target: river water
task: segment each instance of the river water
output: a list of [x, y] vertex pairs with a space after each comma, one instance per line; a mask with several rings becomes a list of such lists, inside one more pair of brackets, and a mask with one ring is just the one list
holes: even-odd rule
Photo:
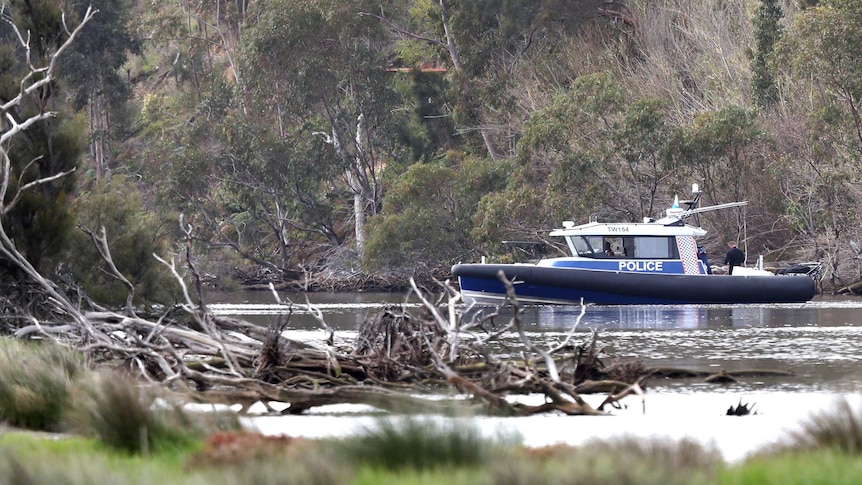
[[[463, 417], [489, 434], [518, 434], [526, 445], [539, 446], [556, 443], [580, 444], [593, 439], [630, 435], [646, 437], [693, 438], [720, 450], [728, 461], [737, 460], [785, 437], [814, 413], [830, 409], [842, 398], [859, 407], [862, 372], [862, 298], [821, 297], [804, 304], [757, 305], [625, 306], [589, 306], [575, 329], [575, 344], [586, 342], [596, 329], [608, 363], [615, 358], [640, 360], [649, 367], [671, 367], [712, 372], [754, 370], [792, 372], [790, 376], [741, 378], [736, 384], [708, 384], [702, 379], [648, 380], [645, 398], [627, 397], [624, 408], [613, 411], [613, 418], [547, 415], [524, 418]], [[374, 425], [376, 419], [366, 406], [344, 406], [317, 409], [305, 416], [261, 416], [248, 419], [247, 424], [265, 433], [312, 437], [345, 436]], [[336, 344], [349, 347], [358, 325], [387, 305], [398, 304], [419, 308], [417, 299], [405, 301], [405, 295], [382, 293], [350, 293], [342, 294], [308, 294], [309, 301], [322, 311], [327, 324], [335, 329]], [[214, 311], [264, 325], [286, 320], [285, 306], [275, 304], [269, 292], [244, 292], [210, 297]], [[565, 338], [580, 315], [580, 307], [527, 307], [522, 318], [532, 341], [548, 346]], [[317, 320], [296, 306], [288, 321], [287, 333], [290, 338], [322, 342], [326, 336]], [[755, 414], [743, 417], [726, 416], [727, 408], [741, 403], [753, 406]], [[282, 293], [281, 298], [304, 304], [306, 298]], [[587, 396], [587, 400], [599, 404], [604, 396]], [[488, 311], [472, 309], [469, 316]]]

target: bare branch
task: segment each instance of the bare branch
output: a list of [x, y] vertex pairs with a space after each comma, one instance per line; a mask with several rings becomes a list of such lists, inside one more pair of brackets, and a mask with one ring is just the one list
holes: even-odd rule
[[100, 235], [96, 235], [87, 227], [81, 225], [77, 226], [90, 237], [100, 256], [110, 269], [109, 275], [122, 283], [127, 288], [126, 310], [129, 316], [135, 317], [133, 304], [135, 287], [132, 284], [119, 270], [116, 266], [112, 258], [107, 240], [105, 226], [101, 227]]
[[384, 15], [381, 7], [381, 12], [379, 15], [368, 12], [359, 12], [359, 16], [369, 16], [378, 19], [389, 27], [391, 31], [403, 38], [408, 38], [427, 43], [433, 46], [446, 48], [447, 44], [439, 40], [417, 34], [399, 27]]
[[[53, 80], [57, 62], [60, 56], [72, 43], [79, 33], [98, 11], [89, 6], [80, 23], [69, 35], [69, 36], [51, 56], [47, 66], [40, 68], [35, 68], [31, 62], [30, 49], [30, 36], [28, 31], [27, 39], [24, 39], [17, 27], [9, 18], [3, 18], [4, 21], [11, 25], [18, 39], [25, 51], [26, 60], [30, 68], [30, 72], [21, 82], [22, 89], [17, 96], [0, 106], [0, 110], [7, 111], [20, 103], [24, 95], [28, 95], [36, 91], [49, 83]], [[42, 77], [30, 84], [26, 84], [33, 78], [39, 73]], [[37, 116], [51, 116], [53, 114], [43, 113]], [[65, 28], [65, 18], [63, 22]]]

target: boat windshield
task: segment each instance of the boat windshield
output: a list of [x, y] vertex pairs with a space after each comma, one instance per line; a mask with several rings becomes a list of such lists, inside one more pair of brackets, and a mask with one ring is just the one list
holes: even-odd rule
[[[602, 238], [600, 237], [591, 236], [586, 238], [582, 237], [570, 237], [569, 239], [572, 247], [578, 256], [589, 257], [594, 257], [595, 254], [592, 248], [595, 247], [597, 252], [601, 251], [602, 245]], [[588, 242], [588, 239], [593, 240]]]

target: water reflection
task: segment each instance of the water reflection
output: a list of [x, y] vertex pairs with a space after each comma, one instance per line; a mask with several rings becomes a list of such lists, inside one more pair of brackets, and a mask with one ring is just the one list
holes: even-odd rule
[[[735, 327], [763, 327], [859, 325], [862, 307], [846, 307], [838, 308], [814, 304], [793, 305], [700, 306], [694, 305], [588, 306], [585, 314], [580, 323], [582, 330], [595, 328], [604, 329], [687, 329]], [[537, 306], [524, 309], [522, 321], [550, 330], [570, 327], [576, 320], [581, 311], [578, 307]], [[485, 308], [471, 309], [472, 314], [479, 317], [492, 313], [493, 309]]]
[[207, 295], [211, 302], [210, 309], [217, 314], [238, 317], [255, 324], [268, 325], [280, 323], [289, 317], [289, 328], [310, 330], [319, 328], [319, 323], [311, 313], [306, 310], [306, 300], [322, 312], [328, 325], [337, 330], [354, 330], [360, 325], [389, 305], [405, 305], [416, 308], [420, 305], [415, 301], [406, 301], [403, 293], [342, 293], [280, 294], [281, 305], [277, 304], [274, 296], [269, 291], [247, 291], [223, 294], [215, 293]]
[[[584, 331], [593, 328], [618, 329], [675, 329], [821, 326], [854, 326], [862, 324], [862, 299], [842, 297], [835, 298], [821, 297], [812, 302], [801, 304], [743, 305], [676, 305], [588, 306], [580, 325]], [[291, 326], [310, 329], [318, 326], [317, 320], [302, 307], [306, 301], [305, 295], [281, 294], [282, 301], [297, 303], [293, 308], [276, 304], [274, 297], [267, 291], [210, 294], [211, 308], [218, 314], [238, 316], [253, 323], [268, 325], [287, 315], [291, 311]], [[402, 293], [324, 293], [308, 295], [308, 300], [324, 313], [327, 323], [337, 329], [352, 330], [389, 305], [406, 305], [417, 309], [420, 305], [416, 297], [408, 301]], [[546, 330], [568, 329], [580, 313], [578, 306], [536, 306], [524, 308], [523, 323]], [[480, 317], [496, 310], [487, 306], [468, 310], [467, 317]], [[503, 311], [503, 318], [512, 316]]]

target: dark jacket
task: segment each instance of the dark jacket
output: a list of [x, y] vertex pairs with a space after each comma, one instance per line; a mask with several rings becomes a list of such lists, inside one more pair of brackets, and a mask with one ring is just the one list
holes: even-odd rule
[[712, 274], [711, 266], [710, 265], [707, 254], [703, 248], [698, 247], [697, 251], [697, 255], [700, 261], [702, 261], [706, 268], [707, 274]]
[[732, 247], [727, 253], [725, 258], [724, 263], [729, 266], [729, 274], [732, 274], [733, 268], [735, 266], [739, 266], [743, 265], [745, 260], [745, 256], [744, 252], [737, 247]]

